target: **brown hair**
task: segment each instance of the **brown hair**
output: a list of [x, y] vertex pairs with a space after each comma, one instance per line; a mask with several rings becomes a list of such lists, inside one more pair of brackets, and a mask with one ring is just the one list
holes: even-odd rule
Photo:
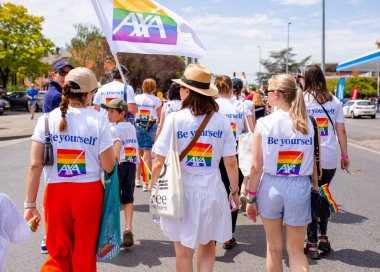
[[219, 91], [219, 93], [224, 94], [232, 94], [232, 83], [231, 78], [225, 75], [218, 75], [215, 79], [215, 84]]
[[66, 129], [67, 125], [65, 118], [67, 113], [67, 111], [69, 104], [69, 98], [72, 99], [79, 101], [81, 103], [85, 103], [85, 98], [87, 94], [88, 93], [75, 93], [71, 92], [71, 88], [78, 89], [80, 88], [79, 85], [74, 82], [70, 81], [65, 83], [62, 89], [62, 100], [60, 104], [61, 116], [62, 118], [59, 125], [59, 130], [61, 134]]
[[303, 85], [304, 92], [306, 92], [316, 98], [318, 103], [323, 104], [327, 102], [332, 100], [333, 96], [331, 92], [329, 91], [327, 87], [325, 78], [321, 69], [318, 65], [314, 64], [310, 65], [307, 65], [304, 71], [303, 70], [304, 83], [304, 87]]
[[156, 91], [156, 84], [155, 80], [154, 80], [150, 78], [143, 80], [142, 89], [143, 91], [150, 94], [151, 93], [155, 91]]
[[272, 77], [269, 81], [272, 89], [278, 91], [284, 102], [291, 106], [289, 112], [293, 122], [293, 131], [297, 130], [306, 136], [308, 133], [308, 120], [306, 112], [306, 108], [301, 88], [297, 88], [296, 81], [292, 76], [285, 74], [280, 74]]
[[214, 98], [215, 97], [209, 96], [205, 96], [201, 94], [191, 90], [187, 98], [182, 102], [182, 106], [181, 109], [190, 108], [195, 116], [204, 115], [212, 111], [218, 112], [219, 108], [219, 107]]

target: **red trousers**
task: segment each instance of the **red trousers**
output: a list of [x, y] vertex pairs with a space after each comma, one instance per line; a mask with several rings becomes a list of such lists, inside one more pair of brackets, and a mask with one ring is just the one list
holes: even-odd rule
[[44, 198], [45, 220], [47, 223], [47, 239], [46, 244], [50, 255], [42, 267], [40, 271], [47, 272], [96, 272], [96, 247], [101, 218], [104, 193], [103, 184], [99, 181], [86, 183], [58, 183], [48, 184], [46, 188]]

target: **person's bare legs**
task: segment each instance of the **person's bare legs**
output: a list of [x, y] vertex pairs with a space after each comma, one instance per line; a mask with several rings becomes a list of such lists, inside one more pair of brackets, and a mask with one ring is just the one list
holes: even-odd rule
[[131, 230], [132, 232], [132, 228], [133, 210], [133, 204], [131, 203], [127, 204], [125, 204], [123, 208], [124, 212], [125, 220], [125, 230]]
[[246, 177], [244, 177], [243, 182], [241, 186], [241, 190], [240, 191], [242, 195], [242, 193], [246, 194], [246, 190], [249, 178], [248, 176]]
[[179, 272], [193, 272], [193, 262], [192, 262], [194, 251], [193, 249], [184, 246], [179, 242], [174, 242], [176, 255], [176, 271]]
[[197, 272], [212, 272], [214, 267], [215, 259], [215, 241], [211, 241], [205, 245], [199, 244], [198, 243], [197, 258]]
[[261, 217], [263, 223], [266, 236], [267, 246], [266, 269], [269, 272], [282, 272], [283, 270], [282, 260], [283, 248], [283, 239], [282, 228], [283, 224], [282, 222], [282, 218], [278, 219], [274, 219], [274, 220]]
[[307, 258], [304, 252], [304, 240], [305, 238], [307, 225], [303, 226], [292, 226], [286, 225], [286, 244], [287, 252], [289, 256], [290, 271], [295, 272], [301, 272], [309, 271], [309, 267]]

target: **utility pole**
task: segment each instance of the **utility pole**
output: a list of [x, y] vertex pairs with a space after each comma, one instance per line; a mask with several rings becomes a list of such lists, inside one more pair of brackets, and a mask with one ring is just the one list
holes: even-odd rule
[[324, 75], [325, 73], [325, 0], [322, 0], [322, 55], [321, 68]]
[[291, 23], [292, 22], [288, 22], [288, 30], [287, 41], [287, 45], [286, 60], [286, 74], [288, 74], [288, 70], [289, 54], [289, 30]]
[[255, 47], [259, 48], [259, 76], [260, 74], [259, 81], [259, 85], [261, 85], [261, 45], [260, 47], [259, 45]]

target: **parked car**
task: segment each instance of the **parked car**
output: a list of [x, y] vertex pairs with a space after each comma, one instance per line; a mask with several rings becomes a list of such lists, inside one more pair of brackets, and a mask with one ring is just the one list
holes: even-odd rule
[[[10, 103], [11, 109], [24, 109], [29, 110], [28, 107], [28, 99], [26, 96], [26, 91], [17, 91], [19, 92], [14, 92], [8, 95], [8, 99]], [[43, 107], [43, 103], [44, 97], [46, 93], [45, 91], [40, 91], [39, 93], [39, 97], [37, 97], [37, 102], [35, 107], [35, 111], [42, 111]]]
[[4, 113], [5, 110], [9, 110], [10, 109], [10, 105], [9, 101], [3, 98], [0, 98], [0, 115]]
[[345, 117], [349, 117], [354, 118], [365, 116], [369, 116], [374, 119], [375, 117], [376, 119], [376, 110], [375, 106], [369, 101], [367, 100], [349, 100], [343, 107], [343, 113]]

